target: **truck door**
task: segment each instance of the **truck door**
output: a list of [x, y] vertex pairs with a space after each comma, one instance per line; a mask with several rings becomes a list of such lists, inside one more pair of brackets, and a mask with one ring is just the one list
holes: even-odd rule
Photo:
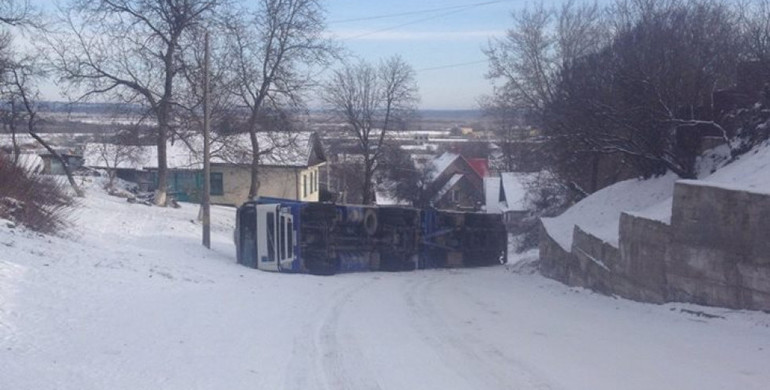
[[257, 239], [258, 269], [268, 271], [279, 271], [278, 259], [280, 255], [279, 246], [279, 207], [277, 204], [257, 205]]
[[296, 252], [295, 254], [296, 233], [293, 221], [293, 216], [288, 208], [282, 208], [280, 211], [280, 216], [278, 222], [279, 229], [278, 234], [279, 255], [278, 258], [278, 270], [288, 272], [299, 270], [298, 264], [295, 268]]
[[253, 268], [257, 268], [257, 254], [256, 250], [257, 240], [256, 232], [257, 216], [256, 208], [252, 205], [245, 205], [238, 209], [237, 214], [236, 232], [237, 258], [238, 263]]

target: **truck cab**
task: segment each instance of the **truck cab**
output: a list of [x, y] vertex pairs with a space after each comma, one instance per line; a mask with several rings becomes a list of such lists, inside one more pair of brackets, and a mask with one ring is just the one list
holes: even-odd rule
[[238, 263], [265, 271], [284, 272], [296, 272], [300, 270], [296, 247], [297, 239], [296, 227], [294, 223], [294, 218], [289, 207], [283, 207], [279, 204], [261, 204], [251, 203], [246, 207], [240, 207], [237, 217], [238, 221], [235, 236], [237, 251]]
[[296, 235], [293, 218], [290, 209], [279, 204], [263, 204], [257, 206], [257, 232], [265, 232], [257, 235], [257, 268], [266, 271], [290, 271], [295, 268], [294, 264], [297, 259], [295, 247]]

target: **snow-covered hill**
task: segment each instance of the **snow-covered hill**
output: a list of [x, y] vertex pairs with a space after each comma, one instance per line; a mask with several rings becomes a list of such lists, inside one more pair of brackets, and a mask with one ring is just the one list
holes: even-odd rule
[[213, 208], [212, 251], [200, 246], [200, 226], [195, 220], [198, 206], [186, 204], [180, 209], [164, 209], [133, 204], [105, 195], [95, 184], [83, 201], [67, 238], [43, 236], [0, 223], [0, 390], [71, 389], [489, 389], [765, 389], [770, 380], [770, 315], [676, 304], [658, 306], [614, 299], [567, 287], [534, 274], [513, 273], [514, 266], [473, 269], [351, 274], [325, 277], [265, 273], [235, 265], [232, 235], [234, 208]]
[[[543, 218], [543, 224], [549, 234], [565, 250], [570, 251], [572, 244], [573, 229], [576, 224], [585, 231], [617, 247], [620, 213], [625, 212], [668, 223], [670, 221], [674, 184], [678, 179], [676, 175], [670, 173], [665, 175], [645, 180], [637, 179], [626, 180], [607, 187], [585, 198], [560, 215], [554, 218]], [[770, 193], [770, 141], [724, 165], [730, 150], [724, 145], [706, 153], [698, 162], [699, 181], [709, 185], [760, 193]]]

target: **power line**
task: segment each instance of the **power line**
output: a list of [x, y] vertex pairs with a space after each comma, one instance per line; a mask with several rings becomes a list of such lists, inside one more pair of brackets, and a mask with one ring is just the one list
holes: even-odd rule
[[451, 68], [466, 66], [478, 64], [485, 63], [488, 61], [486, 60], [478, 60], [478, 61], [450, 64], [446, 65], [442, 65], [431, 67], [419, 69], [416, 70], [416, 72], [428, 71], [444, 69]]
[[464, 11], [466, 9], [461, 9], [452, 11], [433, 16], [411, 21], [403, 23], [393, 26], [376, 30], [371, 31], [357, 35], [346, 39], [356, 39], [383, 32], [398, 29], [398, 28], [414, 24], [441, 17], [446, 16]]
[[[434, 15], [419, 19], [376, 30], [371, 31], [343, 39], [344, 40], [351, 40], [360, 38], [382, 32], [393, 30], [402, 27], [450, 15], [458, 13], [466, 10], [496, 3], [510, 2], [514, 0], [498, 0], [492, 1], [471, 4], [460, 6], [456, 6], [440, 8], [437, 10], [448, 10], [448, 12], [444, 12], [437, 15]], [[373, 18], [379, 18], [383, 16], [370, 17]], [[427, 12], [425, 11], [414, 11], [417, 12]]]
[[495, 1], [489, 1], [477, 3], [451, 6], [407, 12], [388, 14], [379, 15], [364, 17], [353, 18], [331, 21], [327, 23], [331, 24], [338, 24], [361, 21], [365, 21], [383, 19], [431, 13], [450, 10], [470, 8], [506, 2], [510, 2], [513, 0], [499, 0]]

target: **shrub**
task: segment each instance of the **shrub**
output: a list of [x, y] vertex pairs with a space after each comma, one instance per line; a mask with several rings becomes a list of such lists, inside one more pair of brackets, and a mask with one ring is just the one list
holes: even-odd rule
[[16, 165], [0, 152], [0, 217], [25, 226], [30, 229], [42, 233], [51, 234], [59, 232], [67, 226], [69, 213], [74, 205], [73, 200], [64, 187], [52, 177], [44, 176], [31, 173]]

